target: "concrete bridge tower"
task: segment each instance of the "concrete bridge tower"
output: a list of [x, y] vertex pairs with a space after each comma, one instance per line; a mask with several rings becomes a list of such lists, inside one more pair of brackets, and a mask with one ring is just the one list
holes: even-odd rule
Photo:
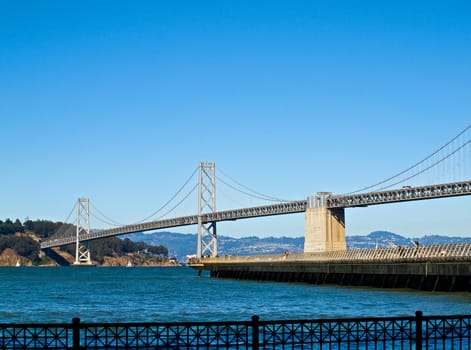
[[308, 205], [305, 212], [305, 236], [304, 253], [319, 252], [326, 252], [331, 251], [346, 250], [345, 229], [345, 217], [344, 208], [327, 208], [327, 198], [332, 194], [329, 192], [319, 192], [314, 196], [308, 197]]

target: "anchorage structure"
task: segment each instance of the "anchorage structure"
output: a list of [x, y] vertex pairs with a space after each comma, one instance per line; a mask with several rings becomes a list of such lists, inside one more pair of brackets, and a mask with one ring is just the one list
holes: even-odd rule
[[76, 234], [76, 253], [75, 260], [74, 264], [78, 265], [81, 264], [91, 264], [91, 261], [89, 245], [89, 241], [87, 241], [85, 245], [80, 242], [80, 237], [84, 235], [90, 235], [90, 217], [89, 198], [79, 198], [77, 204], [77, 211]]
[[214, 221], [203, 223], [203, 214], [216, 213], [216, 196], [215, 173], [215, 163], [201, 162], [199, 168], [198, 199], [198, 229], [197, 252], [197, 257], [209, 256], [213, 257], [217, 256], [217, 243], [216, 222]]

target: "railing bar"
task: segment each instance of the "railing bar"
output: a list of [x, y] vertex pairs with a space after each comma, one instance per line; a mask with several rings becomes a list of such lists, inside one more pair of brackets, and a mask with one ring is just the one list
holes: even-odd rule
[[[261, 348], [275, 348], [276, 343], [267, 343], [267, 336], [273, 330], [280, 327], [283, 348], [324, 348], [360, 348], [361, 343], [368, 348], [385, 348], [396, 347], [413, 349], [413, 333], [423, 341], [423, 345], [427, 348], [431, 345], [441, 348], [460, 348], [470, 344], [469, 325], [471, 321], [471, 315], [457, 316], [427, 316], [417, 320], [418, 314], [416, 318], [408, 317], [317, 320], [273, 321], [259, 321], [261, 340], [260, 344]], [[193, 323], [160, 323], [80, 324], [79, 329], [84, 342], [81, 346], [95, 349], [102, 348], [121, 348], [131, 349], [168, 347], [187, 348], [193, 347], [217, 348], [249, 348], [248, 328], [249, 322], [195, 322]], [[64, 348], [64, 344], [68, 344], [70, 325], [33, 325], [0, 325], [0, 339], [4, 345], [9, 340], [5, 335], [4, 327], [13, 327], [12, 333], [18, 337], [13, 348], [23, 348], [32, 338], [44, 333], [44, 337], [37, 338], [29, 348], [41, 348], [46, 344], [51, 348]], [[66, 331], [56, 343], [47, 343], [48, 333], [53, 329], [57, 335], [62, 329]], [[234, 344], [230, 344], [229, 337], [236, 330], [240, 335]], [[172, 334], [184, 335], [184, 339], [180, 339], [181, 343], [172, 343]], [[308, 337], [304, 327], [309, 322], [309, 328], [319, 330]], [[323, 333], [326, 329], [335, 330], [336, 337]], [[151, 339], [152, 329], [162, 335]], [[213, 339], [214, 343], [209, 342], [215, 331], [221, 335]], [[124, 335], [122, 341], [115, 336], [119, 334]], [[199, 334], [198, 338], [192, 339], [193, 334]], [[366, 329], [371, 329], [373, 333], [365, 332]], [[413, 328], [416, 321], [419, 328]], [[79, 345], [74, 341], [75, 349]], [[417, 339], [416, 345], [421, 345]], [[301, 339], [299, 343], [294, 339]], [[420, 335], [421, 329], [425, 332]], [[423, 329], [420, 322], [424, 325]]]

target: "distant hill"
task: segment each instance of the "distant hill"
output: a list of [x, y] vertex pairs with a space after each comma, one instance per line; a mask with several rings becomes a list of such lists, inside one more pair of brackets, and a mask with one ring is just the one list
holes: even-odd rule
[[[261, 238], [253, 236], [248, 237], [236, 238], [222, 235], [218, 237], [218, 252], [220, 256], [229, 254], [242, 256], [264, 254], [282, 254], [285, 250], [294, 253], [303, 251], [304, 243], [304, 237], [271, 237]], [[399, 246], [412, 246], [412, 241], [416, 240], [422, 245], [426, 245], [471, 242], [471, 238], [441, 236], [435, 235], [426, 236], [418, 238], [407, 238], [391, 232], [385, 231], [376, 231], [364, 236], [346, 236], [347, 249], [355, 249], [380, 247], [381, 248]], [[163, 245], [168, 248], [169, 257], [174, 257], [181, 262], [185, 262], [187, 256], [195, 254], [197, 242], [197, 234], [188, 234], [167, 232], [146, 233], [137, 233], [124, 236], [136, 242], [144, 242], [150, 245]]]
[[372, 248], [379, 247], [383, 248], [387, 247], [404, 246], [410, 246], [413, 240], [419, 240], [415, 238], [413, 239], [407, 238], [402, 236], [391, 232], [385, 231], [375, 231], [365, 236], [346, 236], [347, 246], [348, 249], [353, 249]]
[[[234, 255], [280, 254], [286, 250], [293, 252], [303, 252], [304, 237], [291, 238], [289, 237], [276, 237], [260, 238], [253, 236], [249, 237], [235, 238], [222, 235], [218, 237], [218, 252], [220, 256], [229, 254]], [[149, 233], [137, 233], [124, 236], [136, 242], [144, 242], [148, 244], [164, 244], [168, 249], [169, 257], [176, 257], [178, 261], [185, 262], [187, 256], [195, 254], [197, 246], [197, 234], [186, 234], [166, 232]]]
[[413, 241], [417, 241], [421, 245], [447, 244], [454, 243], [460, 243], [471, 242], [471, 237], [456, 237], [433, 235], [428, 236], [428, 235], [421, 237], [409, 238], [387, 231], [375, 231], [365, 236], [347, 236], [346, 239], [348, 249], [361, 248], [387, 247], [404, 246], [411, 246]]
[[[75, 245], [70, 245], [52, 249], [40, 250], [40, 241], [49, 238], [61, 227], [65, 225], [72, 229], [74, 225], [44, 220], [26, 220], [23, 224], [18, 218], [14, 221], [7, 219], [4, 221], [0, 220], [0, 266], [14, 266], [18, 265], [25, 266], [52, 265], [67, 265], [74, 261], [75, 251]], [[151, 246], [143, 242], [134, 242], [128, 239], [123, 240], [117, 237], [110, 237], [97, 240], [91, 245], [91, 255], [94, 262], [103, 265], [127, 265], [128, 261], [136, 265], [165, 265], [168, 261], [172, 266], [174, 261], [169, 261], [167, 248], [163, 246]]]

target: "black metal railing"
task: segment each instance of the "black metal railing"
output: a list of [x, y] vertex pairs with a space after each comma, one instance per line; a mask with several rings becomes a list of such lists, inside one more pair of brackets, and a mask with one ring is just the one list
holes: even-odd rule
[[261, 321], [258, 316], [253, 316], [251, 321], [239, 322], [199, 322], [177, 323], [82, 323], [76, 317], [70, 324], [0, 324], [0, 349], [8, 350], [27, 349], [169, 349], [350, 349], [471, 349], [471, 315], [463, 316], [423, 316], [421, 311], [417, 311], [414, 317], [373, 318], [276, 321]]

